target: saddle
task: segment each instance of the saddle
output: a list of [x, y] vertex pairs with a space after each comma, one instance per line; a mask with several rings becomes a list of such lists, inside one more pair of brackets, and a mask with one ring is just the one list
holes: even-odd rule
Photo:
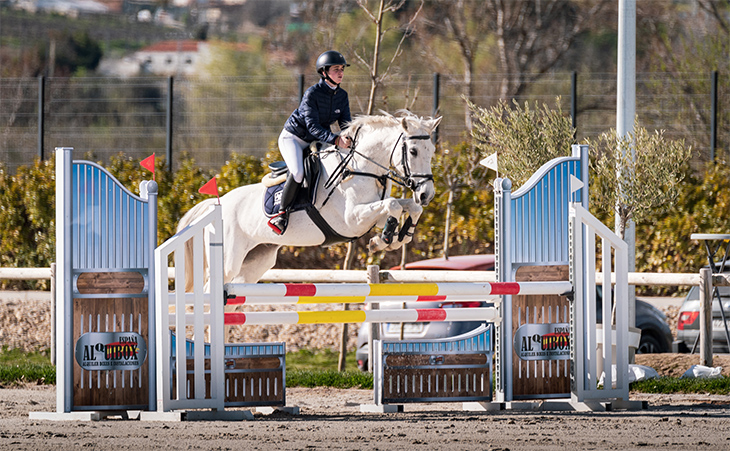
[[[304, 210], [325, 236], [325, 240], [322, 246], [326, 247], [345, 242], [354, 241], [360, 237], [347, 237], [340, 234], [333, 229], [321, 215], [315, 206], [317, 189], [321, 172], [321, 162], [318, 154], [308, 151], [304, 158], [304, 179], [289, 213]], [[264, 193], [263, 206], [264, 212], [267, 217], [272, 217], [278, 214], [283, 187], [289, 172], [285, 162], [277, 161], [269, 165], [270, 172], [263, 177], [262, 182], [267, 188]]]

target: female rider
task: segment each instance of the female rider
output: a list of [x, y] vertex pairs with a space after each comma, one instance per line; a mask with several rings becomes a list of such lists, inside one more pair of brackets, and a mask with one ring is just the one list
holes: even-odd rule
[[305, 149], [314, 141], [337, 145], [343, 148], [350, 148], [351, 139], [330, 131], [330, 126], [336, 122], [342, 130], [351, 119], [347, 92], [339, 87], [342, 81], [345, 67], [349, 66], [341, 53], [332, 50], [321, 53], [316, 62], [316, 68], [321, 78], [319, 82], [309, 88], [304, 94], [299, 106], [288, 118], [278, 140], [279, 149], [290, 171], [281, 195], [279, 213], [267, 223], [277, 235], [283, 234], [287, 228], [289, 211], [293, 203], [304, 176], [303, 159]]

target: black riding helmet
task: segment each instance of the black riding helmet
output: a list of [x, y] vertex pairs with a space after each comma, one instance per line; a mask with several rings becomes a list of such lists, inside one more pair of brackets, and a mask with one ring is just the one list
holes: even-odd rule
[[339, 52], [333, 50], [329, 50], [321, 54], [317, 59], [316, 64], [316, 68], [321, 77], [329, 80], [334, 83], [329, 77], [326, 71], [331, 66], [338, 65], [342, 65], [346, 67], [350, 66], [347, 62], [344, 56]]

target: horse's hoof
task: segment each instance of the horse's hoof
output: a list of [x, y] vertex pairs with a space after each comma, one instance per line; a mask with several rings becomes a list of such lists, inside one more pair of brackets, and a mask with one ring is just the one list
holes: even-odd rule
[[379, 251], [385, 248], [386, 246], [377, 236], [370, 239], [368, 246], [368, 252], [370, 253], [374, 253]]

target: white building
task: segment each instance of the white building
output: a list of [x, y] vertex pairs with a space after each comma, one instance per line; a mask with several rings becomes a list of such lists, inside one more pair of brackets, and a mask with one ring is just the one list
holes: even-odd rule
[[173, 41], [165, 41], [159, 42], [138, 51], [134, 54], [133, 59], [139, 63], [140, 71], [141, 74], [167, 75], [194, 75], [196, 71], [196, 67], [199, 62], [208, 52], [208, 44], [202, 41], [186, 40], [177, 40]]

